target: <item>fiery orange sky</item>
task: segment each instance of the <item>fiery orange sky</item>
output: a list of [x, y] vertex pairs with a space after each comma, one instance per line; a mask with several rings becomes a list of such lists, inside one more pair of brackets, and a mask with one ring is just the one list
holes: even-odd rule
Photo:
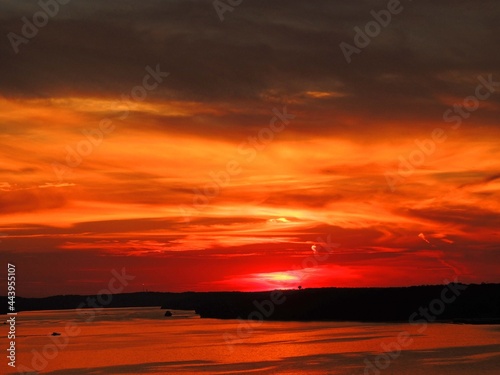
[[[500, 54], [497, 47], [499, 27], [488, 7], [472, 8], [464, 1], [410, 4], [349, 64], [338, 46], [342, 42], [353, 43], [354, 28], [371, 20], [372, 3], [319, 2], [291, 1], [284, 6], [274, 1], [245, 1], [221, 22], [210, 1], [135, 2], [73, 2], [66, 5], [15, 54], [10, 40], [4, 36], [0, 49], [0, 260], [16, 264], [20, 296], [96, 293], [108, 283], [111, 270], [124, 268], [135, 278], [126, 291], [253, 290], [294, 287], [349, 286], [394, 286], [439, 283], [456, 277], [463, 282], [500, 282], [500, 125]], [[21, 32], [22, 16], [31, 17], [38, 7], [11, 3], [0, 16], [2, 35]], [[326, 249], [320, 242], [327, 240], [336, 245]]]

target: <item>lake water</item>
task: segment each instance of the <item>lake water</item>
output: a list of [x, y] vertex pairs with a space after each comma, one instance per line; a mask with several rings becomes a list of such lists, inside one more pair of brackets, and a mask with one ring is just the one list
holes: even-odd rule
[[[164, 310], [156, 308], [134, 308], [89, 310], [87, 316], [79, 316], [75, 310], [59, 311], [24, 312], [17, 315], [16, 360], [17, 370], [35, 369], [37, 373], [57, 375], [146, 374], [350, 374], [467, 375], [500, 374], [500, 326], [436, 324], [429, 325], [344, 323], [328, 322], [247, 322], [235, 320], [201, 319], [190, 312], [170, 310], [175, 314], [170, 318], [164, 317]], [[3, 356], [0, 373], [20, 373], [7, 365], [8, 360]], [[2, 325], [2, 338], [7, 336], [8, 325]], [[49, 336], [53, 332], [60, 332], [62, 336]], [[65, 328], [69, 321], [74, 325]]]

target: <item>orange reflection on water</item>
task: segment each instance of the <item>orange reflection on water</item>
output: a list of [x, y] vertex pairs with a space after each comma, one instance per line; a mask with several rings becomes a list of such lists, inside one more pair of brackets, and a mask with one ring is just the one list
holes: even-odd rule
[[[405, 324], [376, 324], [325, 322], [252, 322], [233, 320], [200, 319], [188, 312], [174, 311], [173, 318], [166, 318], [159, 307], [149, 308], [106, 309], [99, 311], [87, 310], [87, 316], [93, 317], [89, 323], [75, 311], [26, 312], [18, 314], [19, 336], [17, 340], [18, 366], [35, 367], [45, 373], [60, 371], [66, 375], [91, 373], [106, 374], [131, 373], [139, 374], [204, 373], [246, 373], [252, 371], [277, 374], [303, 373], [314, 374], [361, 374], [365, 367], [366, 359], [371, 361], [389, 348], [393, 348], [399, 334], [406, 331], [411, 334], [411, 342], [390, 364], [390, 371], [412, 375], [440, 375], [446, 372], [462, 375], [477, 374], [496, 375], [500, 356], [500, 330], [495, 326], [432, 324], [422, 331], [420, 326]], [[70, 321], [78, 326], [79, 334], [72, 336], [64, 333], [64, 325]], [[47, 335], [53, 332], [63, 332], [62, 336], [52, 337]], [[54, 351], [55, 343], [60, 343], [60, 347]]]

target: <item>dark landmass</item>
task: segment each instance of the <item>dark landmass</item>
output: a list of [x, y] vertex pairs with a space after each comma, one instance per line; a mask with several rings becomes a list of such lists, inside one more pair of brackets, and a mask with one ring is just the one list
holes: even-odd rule
[[[411, 316], [414, 320], [423, 319], [430, 321], [484, 324], [500, 324], [500, 284], [465, 285], [452, 283], [447, 285], [422, 286], [390, 288], [328, 288], [263, 292], [189, 292], [179, 293], [149, 292], [117, 294], [112, 297], [69, 295], [40, 298], [16, 298], [16, 311], [53, 310], [84, 308], [106, 308], [160, 306], [165, 309], [186, 310], [194, 310], [203, 318], [234, 319], [259, 319], [283, 321], [351, 321], [374, 322], [408, 322]], [[7, 297], [0, 297], [2, 313], [6, 313]]]

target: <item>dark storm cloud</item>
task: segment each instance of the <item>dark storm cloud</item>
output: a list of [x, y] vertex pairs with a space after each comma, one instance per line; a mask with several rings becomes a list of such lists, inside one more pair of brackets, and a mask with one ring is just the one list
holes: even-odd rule
[[338, 46], [342, 42], [353, 44], [355, 26], [363, 27], [372, 17], [369, 11], [386, 9], [386, 1], [367, 1], [351, 3], [340, 1], [245, 1], [232, 12], [226, 12], [224, 22], [220, 21], [211, 1], [83, 1], [74, 1], [60, 7], [60, 11], [27, 45], [21, 45], [19, 54], [14, 53], [7, 37], [8, 32], [21, 33], [21, 16], [31, 17], [39, 9], [35, 2], [8, 2], [3, 4], [1, 32], [4, 36], [1, 45], [0, 78], [3, 96], [46, 97], [72, 95], [84, 95], [117, 97], [139, 83], [146, 65], [161, 64], [162, 70], [172, 72], [167, 83], [151, 94], [159, 98], [170, 98], [208, 102], [219, 101], [256, 101], [271, 90], [287, 97], [305, 91], [342, 92], [344, 97], [325, 100], [316, 105], [319, 109], [334, 108], [347, 113], [352, 111], [378, 118], [404, 119], [410, 114], [423, 118], [440, 118], [443, 107], [435, 98], [442, 96], [461, 98], [471, 94], [477, 74], [492, 74], [500, 77], [500, 52], [497, 47], [500, 37], [500, 25], [496, 22], [500, 6], [492, 0], [473, 7], [468, 1], [402, 2], [403, 9], [381, 33], [348, 64]]
[[498, 228], [500, 221], [499, 216], [497, 212], [483, 209], [475, 209], [469, 206], [463, 206], [455, 205], [455, 206], [435, 208], [431, 208], [420, 210], [407, 210], [408, 214], [414, 217], [421, 218], [441, 223], [446, 222], [452, 222], [460, 225], [467, 225], [467, 227], [472, 228], [476, 227], [478, 229], [488, 227], [492, 229]]

